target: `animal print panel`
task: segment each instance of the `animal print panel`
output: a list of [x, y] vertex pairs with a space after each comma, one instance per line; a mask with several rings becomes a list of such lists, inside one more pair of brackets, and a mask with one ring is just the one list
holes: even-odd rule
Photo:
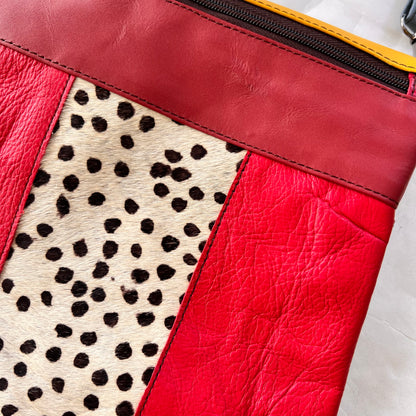
[[245, 153], [242, 149], [175, 122], [166, 117], [83, 80], [76, 79], [37, 175], [1, 278], [0, 303], [0, 408], [3, 416], [69, 416], [102, 415], [132, 416], [166, 342], [193, 271]]

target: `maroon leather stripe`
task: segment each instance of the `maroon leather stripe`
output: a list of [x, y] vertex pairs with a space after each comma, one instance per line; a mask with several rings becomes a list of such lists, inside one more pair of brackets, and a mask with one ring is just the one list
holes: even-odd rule
[[0, 35], [4, 44], [124, 95], [207, 133], [287, 164], [371, 195], [396, 206], [412, 173], [416, 160], [416, 141], [413, 134], [416, 121], [416, 104], [414, 99], [315, 58], [171, 0], [128, 0], [96, 4], [75, 0], [63, 2], [29, 1], [23, 9], [17, 0], [6, 0], [0, 7]]

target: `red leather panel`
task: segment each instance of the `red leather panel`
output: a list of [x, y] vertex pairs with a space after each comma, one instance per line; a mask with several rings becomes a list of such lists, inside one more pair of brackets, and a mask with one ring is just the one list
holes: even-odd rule
[[0, 270], [2, 269], [20, 217], [23, 212], [25, 202], [30, 191], [33, 180], [51, 134], [71, 85], [72, 77], [22, 54], [0, 45], [0, 195]]
[[165, 348], [135, 416], [217, 415], [226, 416], [244, 415], [257, 416], [332, 416], [336, 415], [356, 341], [364, 319], [393, 222], [394, 209], [375, 199], [257, 155], [247, 157], [235, 182], [196, 269]]
[[117, 92], [188, 125], [276, 160], [373, 196], [395, 206], [400, 198], [416, 163], [416, 143], [414, 129], [416, 122], [416, 103], [414, 98], [406, 96], [300, 52], [171, 0], [128, 0], [100, 3], [71, 0], [63, 2], [28, 1], [23, 8], [18, 0], [4, 0], [0, 6], [0, 36], [4, 44]]

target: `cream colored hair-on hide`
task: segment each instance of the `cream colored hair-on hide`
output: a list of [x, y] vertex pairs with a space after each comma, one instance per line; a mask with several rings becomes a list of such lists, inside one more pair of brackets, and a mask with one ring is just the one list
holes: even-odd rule
[[174, 122], [168, 118], [78, 78], [63, 109], [57, 130], [50, 141], [18, 228], [10, 257], [1, 276], [0, 314], [0, 407], [4, 416], [15, 414], [26, 416], [132, 415], [138, 403], [165, 344], [202, 248], [219, 213], [245, 151], [193, 129]]

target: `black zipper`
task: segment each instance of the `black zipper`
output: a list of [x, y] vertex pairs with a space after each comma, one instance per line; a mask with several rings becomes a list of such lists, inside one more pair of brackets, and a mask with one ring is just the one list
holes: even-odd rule
[[[316, 36], [311, 36], [311, 30], [306, 33], [302, 29], [303, 25], [298, 25], [297, 29], [293, 28], [293, 24], [288, 25], [276, 21], [275, 14], [265, 13], [263, 9], [261, 14], [253, 11], [260, 8], [256, 6], [250, 7], [246, 4], [242, 7], [238, 5], [236, 1], [227, 2], [219, 0], [194, 0], [190, 1], [184, 1], [189, 4], [193, 3], [209, 10], [234, 19], [285, 39], [291, 42], [302, 46], [341, 64], [354, 72], [359, 72], [392, 88], [401, 92], [406, 93], [408, 88], [408, 83], [407, 74], [402, 74], [405, 72], [390, 67], [386, 64], [379, 61], [374, 62], [373, 57], [369, 59], [365, 56], [358, 57], [356, 52], [350, 52], [349, 47], [354, 48], [353, 46], [334, 45], [332, 39], [330, 43], [322, 39], [322, 35]], [[289, 19], [283, 18], [284, 21]], [[316, 30], [312, 29], [312, 33]]]

